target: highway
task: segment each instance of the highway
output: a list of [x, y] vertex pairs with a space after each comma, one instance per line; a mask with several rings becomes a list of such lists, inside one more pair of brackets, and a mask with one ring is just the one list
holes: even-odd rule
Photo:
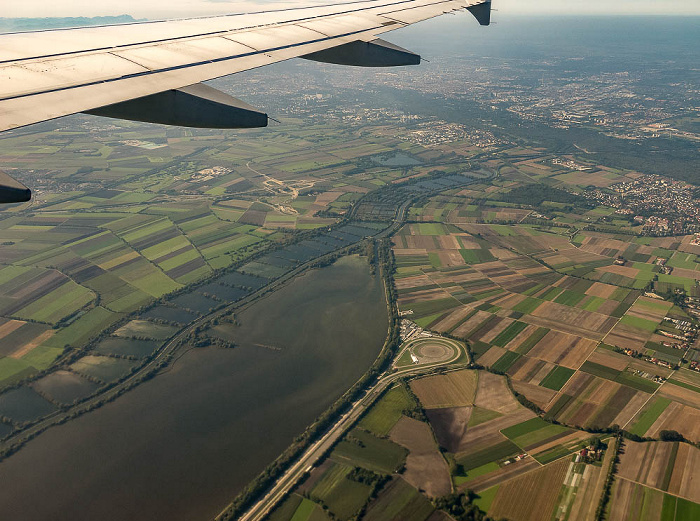
[[[390, 370], [382, 374], [374, 385], [368, 389], [363, 397], [352, 405], [351, 409], [340, 417], [336, 423], [318, 440], [312, 444], [300, 458], [280, 477], [272, 488], [243, 515], [237, 519], [241, 521], [261, 521], [284, 497], [300, 480], [307, 470], [322, 459], [324, 455], [356, 422], [371, 405], [381, 396], [383, 392], [400, 378], [425, 373], [437, 367], [448, 365], [456, 361], [461, 355], [463, 347], [459, 347], [452, 358], [440, 362], [418, 366], [412, 366], [394, 371]], [[457, 341], [440, 338], [456, 345]], [[216, 519], [223, 519], [223, 512]], [[399, 355], [404, 349], [398, 349]]]

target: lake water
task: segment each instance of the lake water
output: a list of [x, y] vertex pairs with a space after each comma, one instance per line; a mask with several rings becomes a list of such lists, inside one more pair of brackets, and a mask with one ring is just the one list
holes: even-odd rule
[[176, 362], [172, 369], [96, 411], [58, 427], [51, 428], [0, 464], [0, 518], [16, 521], [45, 519], [60, 520], [208, 520], [218, 513], [241, 488], [279, 454], [304, 428], [363, 374], [379, 352], [387, 332], [387, 316], [379, 279], [369, 275], [365, 260], [352, 257], [304, 275], [239, 314], [240, 327], [230, 333], [240, 346], [236, 348], [191, 350]]

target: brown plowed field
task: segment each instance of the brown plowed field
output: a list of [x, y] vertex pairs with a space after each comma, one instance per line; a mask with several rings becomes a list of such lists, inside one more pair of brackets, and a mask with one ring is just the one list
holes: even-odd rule
[[525, 395], [524, 396], [529, 400], [537, 404], [540, 408], [545, 409], [557, 392], [540, 386], [518, 381], [512, 381], [513, 387], [518, 393]]
[[611, 265], [598, 268], [596, 271], [616, 274], [624, 276], [635, 280], [639, 273], [638, 269], [623, 266]]
[[410, 451], [406, 459], [405, 470], [402, 475], [405, 480], [416, 488], [423, 491], [431, 497], [437, 497], [449, 494], [452, 489], [449, 467], [439, 451], [429, 425], [423, 422], [403, 416], [392, 429], [389, 435], [391, 440], [405, 447]]
[[[619, 521], [638, 521], [641, 517], [642, 498], [641, 491], [641, 486], [624, 479], [617, 479], [614, 483], [608, 519]], [[660, 519], [662, 504], [647, 505], [649, 515], [645, 519]], [[657, 494], [662, 499], [662, 493]]]
[[444, 235], [442, 236], [437, 236], [437, 240], [439, 245], [439, 248], [443, 250], [459, 250], [461, 247], [458, 241], [456, 236], [452, 235]]
[[[530, 315], [526, 315], [518, 320], [541, 327], [545, 327], [553, 330], [557, 330], [587, 339], [601, 340], [618, 320], [601, 314], [589, 312], [575, 308], [564, 306], [560, 307], [567, 308], [568, 317], [563, 317], [549, 312], [553, 306], [561, 306], [553, 302], [546, 302], [541, 305]], [[591, 318], [591, 314], [596, 316]]]
[[658, 396], [664, 397], [691, 407], [700, 408], [700, 394], [688, 389], [669, 383], [664, 383], [659, 389], [657, 393]]
[[426, 412], [437, 439], [440, 446], [452, 453], [456, 453], [460, 451], [460, 445], [462, 440], [466, 433], [467, 427], [473, 408], [471, 407], [451, 407], [453, 408], [431, 409], [427, 410]]
[[573, 369], [578, 369], [581, 365], [595, 349], [597, 343], [593, 340], [588, 339], [556, 331], [550, 331], [529, 352], [528, 356], [537, 358]]
[[425, 275], [420, 275], [418, 276], [408, 277], [396, 280], [396, 287], [399, 291], [415, 287], [427, 286], [434, 283]]
[[677, 403], [671, 403], [647, 432], [645, 436], [658, 437], [660, 430], [674, 430], [681, 433], [688, 439], [695, 442], [700, 442], [700, 410]]
[[628, 424], [630, 421], [639, 410], [647, 401], [649, 397], [646, 393], [636, 393], [618, 414], [611, 423], [623, 426]]
[[[509, 369], [508, 373], [516, 380], [523, 382], [532, 382], [536, 385], [554, 368], [553, 364], [535, 358], [531, 358], [527, 356], [523, 356]], [[513, 369], [517, 366], [516, 370]]]
[[493, 346], [484, 354], [480, 357], [478, 359], [479, 364], [485, 367], [489, 367], [493, 365], [500, 357], [507, 352], [507, 350], [496, 346]]
[[630, 358], [619, 354], [607, 351], [595, 351], [586, 359], [591, 362], [622, 371], [627, 367], [630, 361]]
[[527, 298], [523, 295], [515, 293], [510, 293], [494, 301], [493, 300], [493, 304], [503, 308], [511, 309], [518, 304]]

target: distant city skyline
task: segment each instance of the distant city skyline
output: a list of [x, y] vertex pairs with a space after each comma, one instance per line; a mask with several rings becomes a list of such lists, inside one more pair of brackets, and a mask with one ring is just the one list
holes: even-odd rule
[[[54, 0], [49, 4], [44, 0], [26, 0], [22, 2], [13, 2], [3, 6], [2, 17], [37, 17], [94, 16], [127, 14], [139, 18], [165, 18], [241, 12], [273, 8], [282, 8], [313, 3], [324, 4], [333, 3], [333, 0], [295, 0], [291, 1], [259, 0], [230, 1], [226, 0], [155, 0], [148, 2], [141, 0]], [[620, 0], [613, 2], [606, 0], [506, 0], [494, 0], [494, 8], [509, 14], [549, 14], [564, 15], [568, 14], [661, 15], [700, 15], [700, 0]]]

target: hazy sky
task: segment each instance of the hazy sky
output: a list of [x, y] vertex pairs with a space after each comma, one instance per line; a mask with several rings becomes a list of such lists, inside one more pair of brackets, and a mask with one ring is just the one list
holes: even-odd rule
[[[165, 18], [250, 11], [262, 8], [307, 5], [311, 3], [333, 4], [333, 0], [293, 0], [289, 1], [265, 0], [228, 1], [224, 0], [4, 0], [0, 17], [86, 16], [129, 14], [138, 18]], [[536, 14], [540, 13], [569, 14], [659, 14], [700, 15], [700, 0], [494, 0], [493, 6], [506, 14]], [[495, 14], [496, 21], [499, 14]]]

